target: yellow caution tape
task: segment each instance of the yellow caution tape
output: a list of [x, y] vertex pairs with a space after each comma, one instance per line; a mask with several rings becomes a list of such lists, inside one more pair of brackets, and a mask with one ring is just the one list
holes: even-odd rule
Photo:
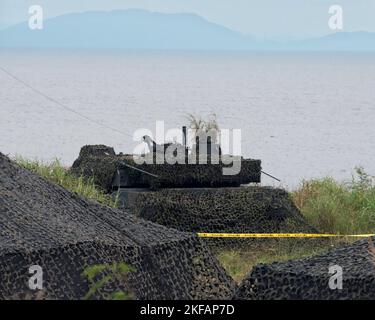
[[358, 237], [358, 238], [375, 236], [375, 234], [361, 234], [349, 235], [329, 234], [325, 234], [303, 233], [197, 233], [198, 237], [203, 238], [318, 238], [341, 237]]

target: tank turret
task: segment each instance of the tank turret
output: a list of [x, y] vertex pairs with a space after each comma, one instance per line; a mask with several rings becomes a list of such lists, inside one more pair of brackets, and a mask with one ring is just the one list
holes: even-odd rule
[[[203, 159], [204, 155], [189, 155], [184, 163], [180, 163], [170, 164], [171, 161], [161, 164], [154, 163], [154, 159], [150, 159], [151, 154], [146, 155], [143, 160], [144, 163], [139, 164], [141, 161], [140, 156], [136, 157], [132, 155], [115, 154], [112, 148], [100, 145], [98, 146], [87, 146], [83, 147], [78, 158], [74, 163], [72, 167], [72, 171], [77, 174], [89, 178], [93, 178], [96, 184], [108, 192], [117, 190], [121, 188], [148, 188], [152, 189], [167, 188], [238, 187], [243, 184], [258, 183], [261, 181], [261, 160], [245, 159], [241, 157], [234, 157], [227, 155], [222, 155], [218, 158], [214, 156], [209, 155]], [[235, 167], [240, 168], [236, 174], [225, 174], [225, 168], [230, 168]]]

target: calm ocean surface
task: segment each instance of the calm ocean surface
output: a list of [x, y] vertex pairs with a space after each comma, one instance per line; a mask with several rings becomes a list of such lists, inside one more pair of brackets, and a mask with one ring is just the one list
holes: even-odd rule
[[[317, 178], [329, 175], [341, 180], [350, 179], [355, 166], [363, 166], [368, 173], [375, 175], [375, 54], [326, 53], [207, 53], [100, 51], [68, 51], [44, 50], [40, 51], [2, 50], [0, 54], [0, 66], [57, 101], [106, 125], [130, 134], [139, 128], [147, 128], [155, 132], [155, 120], [164, 120], [166, 128], [178, 128], [186, 123], [186, 114], [190, 113], [205, 116], [212, 112], [216, 113], [222, 128], [242, 128], [243, 146], [243, 156], [262, 159], [264, 170], [282, 179], [282, 186], [293, 188], [304, 178]], [[81, 146], [88, 144], [106, 144], [114, 147], [117, 152], [131, 152], [137, 143], [130, 138], [85, 120], [61, 108], [0, 71], [0, 151], [5, 154], [18, 155], [47, 161], [58, 157], [68, 166], [77, 157]], [[279, 185], [264, 176], [263, 184]]]

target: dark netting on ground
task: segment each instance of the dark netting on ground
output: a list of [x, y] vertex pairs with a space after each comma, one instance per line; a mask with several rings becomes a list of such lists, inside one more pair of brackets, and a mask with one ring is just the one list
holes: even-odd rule
[[[275, 263], [267, 265], [261, 264], [253, 268], [252, 272], [241, 284], [235, 296], [235, 299], [318, 299], [375, 299], [375, 263], [373, 254], [370, 253], [369, 249], [374, 247], [368, 239], [363, 239], [353, 244], [344, 246], [310, 258], [289, 261], [284, 263]], [[329, 272], [329, 267], [336, 265], [342, 267], [342, 290], [336, 289], [334, 290], [330, 289], [329, 280], [334, 274]], [[333, 279], [332, 282], [338, 284]]]
[[[30, 275], [27, 269], [32, 265], [40, 265], [43, 269], [43, 298], [52, 299], [80, 299], [88, 292], [88, 283], [80, 276], [86, 267], [98, 264], [120, 262], [125, 262], [136, 270], [128, 275], [125, 287], [139, 299], [213, 299], [229, 298], [233, 295], [234, 284], [210, 252], [195, 235], [167, 228], [138, 218], [133, 215], [88, 201], [18, 166], [0, 153], [0, 298], [5, 299], [20, 298], [30, 295], [35, 298], [36, 293], [30, 291], [27, 286]], [[109, 287], [103, 290], [111, 291], [115, 287]]]
[[[189, 189], [165, 189], [160, 191], [139, 193], [129, 210], [141, 218], [183, 231], [206, 233], [261, 233], [294, 232], [304, 233], [311, 232], [317, 232], [317, 230], [310, 226], [295, 206], [286, 191], [268, 187], [242, 187], [237, 188]], [[269, 240], [244, 238], [236, 239], [206, 238], [206, 242], [215, 247], [248, 245], [255, 242], [269, 242]]]
[[[240, 172], [236, 175], [223, 175], [223, 168], [233, 167], [232, 165], [216, 164], [171, 164], [144, 164], [140, 165], [135, 163], [132, 155], [115, 155], [112, 147], [100, 146], [86, 146], [82, 148], [79, 157], [74, 163], [71, 171], [77, 175], [82, 175], [87, 178], [92, 178], [97, 185], [108, 192], [114, 188], [113, 182], [117, 173], [122, 170], [126, 176], [126, 187], [148, 187], [155, 189], [166, 187], [209, 187], [236, 186], [253, 182], [260, 182], [261, 170], [261, 160], [241, 159], [235, 161], [241, 161]], [[125, 163], [158, 176], [157, 178], [124, 166]]]

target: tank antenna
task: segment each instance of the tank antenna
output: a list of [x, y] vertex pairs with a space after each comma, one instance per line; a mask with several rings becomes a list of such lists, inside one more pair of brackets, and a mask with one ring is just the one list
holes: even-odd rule
[[263, 171], [261, 171], [262, 173], [270, 177], [279, 182], [281, 182], [281, 180]]

